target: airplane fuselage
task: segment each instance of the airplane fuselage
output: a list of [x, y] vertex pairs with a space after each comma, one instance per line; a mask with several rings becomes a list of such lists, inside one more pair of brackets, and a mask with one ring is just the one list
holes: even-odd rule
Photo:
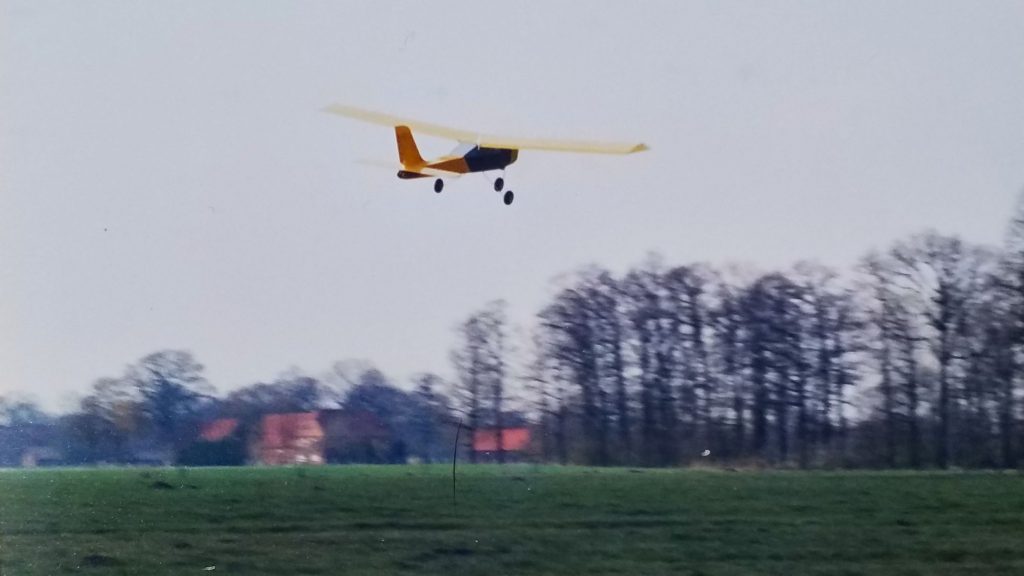
[[403, 170], [398, 172], [398, 177], [404, 179], [422, 178], [428, 176], [418, 171], [424, 168], [460, 174], [498, 170], [502, 170], [517, 160], [518, 150], [498, 148], [489, 148], [476, 146], [461, 156], [444, 157], [418, 165], [405, 165]]
[[470, 172], [478, 172], [494, 170], [502, 170], [517, 160], [518, 150], [508, 149], [475, 147], [471, 150], [463, 157]]

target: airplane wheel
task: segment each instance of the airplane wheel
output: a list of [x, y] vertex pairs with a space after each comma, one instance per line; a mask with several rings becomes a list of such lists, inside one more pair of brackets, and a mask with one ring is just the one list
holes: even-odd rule
[[503, 178], [500, 177], [495, 180], [494, 185], [494, 190], [497, 192], [501, 192], [504, 186], [504, 182]]
[[505, 205], [511, 205], [514, 199], [514, 195], [512, 191], [510, 191], [512, 190], [506, 191], [503, 197], [503, 201]]
[[442, 179], [439, 178], [435, 180], [434, 186], [434, 190], [436, 193], [440, 193], [443, 189], [444, 184]]

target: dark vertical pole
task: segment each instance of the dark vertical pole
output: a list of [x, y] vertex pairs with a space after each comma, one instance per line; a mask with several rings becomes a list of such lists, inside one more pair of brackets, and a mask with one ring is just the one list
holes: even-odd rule
[[452, 485], [453, 509], [456, 505], [456, 468], [457, 454], [462, 424], [461, 420], [458, 421], [457, 431], [453, 449], [452, 472]]

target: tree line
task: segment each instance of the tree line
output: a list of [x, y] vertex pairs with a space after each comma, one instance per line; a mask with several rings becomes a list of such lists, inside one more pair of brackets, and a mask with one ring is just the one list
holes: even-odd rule
[[[271, 382], [253, 384], [218, 397], [202, 374], [202, 366], [186, 351], [161, 351], [142, 358], [119, 377], [99, 379], [74, 413], [51, 418], [27, 402], [0, 401], [0, 431], [6, 430], [8, 453], [18, 431], [46, 429], [77, 462], [125, 461], [143, 448], [168, 454], [194, 436], [199, 423], [224, 415], [251, 421], [266, 413], [338, 408], [371, 410], [394, 432], [396, 454], [437, 461], [449, 454], [456, 424], [471, 430], [528, 425], [534, 430], [535, 460], [596, 465], [667, 466], [694, 464], [814, 467], [1016, 467], [1024, 455], [1022, 416], [1024, 340], [1024, 204], [1019, 205], [1001, 246], [981, 246], [938, 231], [921, 232], [865, 255], [856, 265], [843, 271], [807, 261], [773, 272], [706, 264], [668, 265], [655, 255], [620, 275], [595, 265], [561, 278], [550, 301], [538, 312], [529, 338], [514, 339], [503, 301], [491, 302], [456, 325], [451, 381], [426, 373], [399, 387], [367, 363], [342, 362], [318, 378], [292, 371]], [[498, 434], [497, 460], [504, 459]]]
[[[219, 396], [204, 376], [204, 367], [186, 350], [162, 350], [148, 355], [127, 366], [121, 376], [101, 378], [94, 382], [76, 410], [59, 416], [48, 415], [26, 400], [0, 402], [0, 466], [14, 466], [25, 449], [44, 447], [58, 450], [60, 463], [72, 465], [113, 464], [185, 464], [208, 459], [209, 452], [195, 450], [202, 425], [224, 418], [236, 419], [244, 430], [256, 430], [261, 417], [271, 414], [335, 410], [372, 414], [385, 435], [364, 446], [326, 446], [340, 462], [399, 463], [414, 457], [429, 461], [443, 460], [450, 451], [447, 429], [451, 418], [441, 378], [425, 372], [413, 378], [411, 391], [398, 387], [381, 372], [366, 362], [350, 361], [336, 363], [325, 375], [314, 377], [292, 368], [271, 381], [251, 384]], [[223, 462], [244, 463], [245, 446], [239, 444]], [[214, 449], [219, 454], [225, 446]]]
[[[815, 467], [1016, 467], [1024, 454], [1021, 403], [1024, 392], [1021, 370], [1024, 347], [1024, 203], [1011, 220], [1003, 247], [982, 246], [934, 230], [916, 234], [869, 253], [847, 271], [803, 261], [785, 270], [762, 271], [697, 263], [671, 267], [656, 256], [620, 275], [594, 265], [563, 278], [550, 302], [539, 312], [527, 368], [522, 375], [539, 433], [542, 460], [607, 465], [672, 466], [699, 463]], [[462, 364], [462, 386], [483, 402], [496, 389], [505, 362], [491, 360], [470, 371]], [[477, 351], [489, 340], [465, 324], [462, 328], [462, 359], [495, 355]]]

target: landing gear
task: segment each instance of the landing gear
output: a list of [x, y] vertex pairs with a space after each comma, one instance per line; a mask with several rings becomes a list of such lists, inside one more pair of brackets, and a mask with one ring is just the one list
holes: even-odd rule
[[494, 190], [497, 192], [501, 192], [504, 186], [504, 181], [502, 177], [499, 177], [495, 180], [494, 185]]
[[505, 192], [503, 199], [504, 204], [507, 206], [512, 204], [514, 199], [514, 193], [510, 190]]
[[443, 190], [444, 184], [443, 180], [439, 178], [437, 180], [436, 178], [434, 185], [434, 189], [435, 193], [439, 193]]

